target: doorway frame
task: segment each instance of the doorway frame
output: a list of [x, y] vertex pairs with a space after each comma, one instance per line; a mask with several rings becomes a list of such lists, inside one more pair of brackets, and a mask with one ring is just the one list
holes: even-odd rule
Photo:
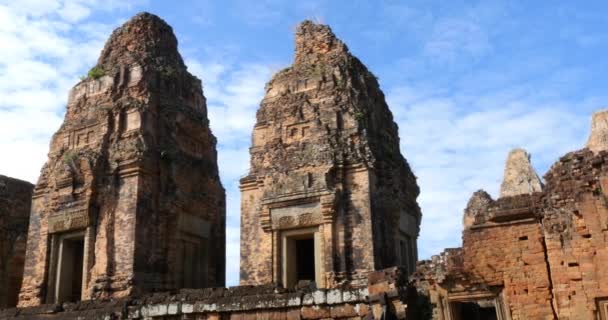
[[281, 259], [282, 277], [281, 277], [284, 287], [289, 288], [293, 287], [298, 284], [295, 274], [295, 252], [289, 252], [289, 250], [295, 242], [297, 240], [309, 238], [311, 235], [314, 242], [314, 258], [313, 256], [315, 267], [315, 283], [317, 287], [321, 288], [325, 286], [324, 277], [324, 269], [322, 255], [322, 238], [318, 226], [316, 227], [287, 230], [281, 232]]
[[83, 246], [81, 291], [81, 295], [78, 300], [79, 301], [84, 300], [87, 286], [89, 265], [89, 253], [90, 241], [89, 237], [90, 231], [90, 227], [84, 230], [53, 234], [51, 235], [50, 244], [50, 260], [48, 276], [47, 294], [46, 299], [46, 303], [59, 303], [66, 302], [60, 295], [61, 283], [63, 280], [61, 276], [61, 270], [60, 265], [63, 254], [64, 245], [66, 241], [70, 241], [79, 238], [83, 240]]
[[497, 316], [497, 320], [511, 320], [510, 312], [506, 305], [504, 301], [502, 289], [499, 294], [491, 293], [487, 293], [481, 292], [465, 294], [451, 295], [448, 294], [446, 308], [448, 320], [454, 319], [453, 310], [453, 303], [462, 302], [475, 302], [482, 300], [490, 300], [494, 302], [494, 306]]

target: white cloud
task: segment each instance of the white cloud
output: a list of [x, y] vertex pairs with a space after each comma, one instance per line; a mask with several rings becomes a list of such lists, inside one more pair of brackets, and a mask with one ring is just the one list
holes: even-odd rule
[[489, 52], [491, 47], [488, 36], [483, 28], [475, 22], [465, 19], [446, 19], [437, 23], [434, 28], [429, 39], [424, 46], [424, 53], [431, 58], [443, 61], [452, 61], [463, 55], [473, 57], [478, 57]]
[[0, 167], [3, 174], [35, 182], [45, 160], [51, 135], [59, 128], [65, 108], [69, 89], [78, 81], [78, 76], [83, 74], [94, 64], [105, 40], [114, 26], [90, 20], [92, 10], [115, 10], [126, 6], [112, 1], [83, 0], [79, 1], [42, 1], [28, 0], [26, 1], [0, 1], [0, 42], [2, 46], [0, 53], [0, 148], [6, 152], [0, 159]]
[[228, 65], [217, 62], [200, 63], [192, 59], [187, 59], [189, 68], [194, 74], [203, 79], [204, 92], [207, 102], [211, 127], [221, 144], [227, 146], [248, 141], [255, 122], [255, 113], [264, 94], [265, 83], [270, 79], [273, 68], [271, 64], [260, 64], [256, 63], [232, 65]]

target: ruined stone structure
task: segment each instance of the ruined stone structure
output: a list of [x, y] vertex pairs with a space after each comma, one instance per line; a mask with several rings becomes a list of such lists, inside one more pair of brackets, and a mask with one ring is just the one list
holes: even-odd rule
[[17, 304], [18, 295], [23, 273], [24, 261], [32, 193], [34, 187], [31, 183], [15, 179], [0, 175], [0, 308], [13, 307]]
[[413, 270], [417, 255], [416, 240], [418, 236], [421, 213], [416, 201], [419, 190], [409, 165], [400, 153], [398, 130], [376, 79], [358, 59], [350, 54], [345, 44], [336, 38], [329, 27], [306, 21], [297, 27], [295, 43], [295, 60], [293, 65], [277, 73], [266, 86], [266, 94], [257, 113], [257, 120], [253, 131], [251, 152], [251, 167], [248, 175], [241, 179], [241, 285], [279, 283], [291, 288], [303, 280], [313, 280], [318, 287], [332, 287], [345, 283], [366, 285], [368, 272], [397, 265]]
[[[419, 290], [426, 295], [434, 307], [432, 319], [608, 319], [608, 226], [608, 146], [596, 137], [605, 136], [606, 126], [596, 121], [605, 121], [607, 112], [594, 115], [589, 147], [562, 156], [544, 176], [545, 184], [543, 189], [530, 193], [528, 187], [520, 188], [519, 194], [512, 194], [493, 200], [486, 192], [478, 191], [473, 195], [465, 212], [465, 226], [462, 249], [449, 249], [433, 260], [419, 263], [414, 279]], [[531, 167], [524, 162], [520, 172], [513, 172], [509, 176], [534, 177]]]
[[592, 119], [591, 126], [592, 126], [590, 135], [587, 144], [587, 148], [594, 152], [608, 149], [608, 112], [604, 111], [598, 111], [593, 114]]
[[[0, 319], [414, 319], [469, 320], [492, 319], [608, 319], [608, 117], [608, 110], [594, 114], [587, 148], [562, 156], [544, 176], [544, 185], [531, 165], [529, 154], [520, 148], [509, 153], [499, 199], [494, 199], [482, 189], [473, 194], [464, 212], [463, 248], [449, 249], [428, 261], [420, 261], [413, 273], [421, 212], [415, 201], [419, 192], [414, 175], [400, 153], [397, 128], [375, 78], [327, 27], [306, 21], [297, 28], [295, 63], [270, 80], [253, 129], [250, 172], [241, 180], [242, 206], [241, 287], [221, 288], [224, 284], [225, 196], [218, 175], [214, 137], [209, 129], [200, 80], [189, 74], [177, 50], [177, 42], [171, 28], [157, 16], [140, 13], [112, 34], [95, 68], [71, 91], [64, 123], [51, 141], [49, 156], [36, 186], [0, 176]], [[15, 304], [23, 266], [31, 196], [27, 249], [18, 308], [3, 308]]]
[[531, 164], [530, 159], [530, 155], [525, 150], [517, 148], [511, 151], [509, 154], [506, 162], [503, 181], [501, 185], [500, 196], [505, 197], [523, 194], [529, 194], [541, 191], [543, 186], [541, 181]]
[[201, 81], [188, 72], [177, 49], [177, 41], [170, 26], [154, 15], [144, 13], [136, 16], [114, 32], [104, 47], [97, 64], [84, 79], [71, 90], [64, 122], [51, 141], [49, 155], [34, 191], [28, 237], [24, 277], [20, 295], [20, 307], [85, 299], [117, 298], [149, 291], [224, 285], [225, 194], [219, 179], [216, 160], [215, 139], [208, 126], [206, 103], [202, 92]]

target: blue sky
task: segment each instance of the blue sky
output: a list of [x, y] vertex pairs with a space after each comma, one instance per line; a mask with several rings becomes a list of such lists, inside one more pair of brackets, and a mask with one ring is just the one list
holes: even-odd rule
[[84, 0], [70, 1], [52, 0], [0, 1], [0, 173], [35, 182], [46, 157], [49, 139], [62, 123], [68, 91], [94, 63], [110, 32], [137, 12], [148, 11], [160, 16], [173, 26], [180, 43], [180, 50], [191, 72], [203, 79], [204, 93], [208, 100], [211, 126], [219, 141], [219, 166], [228, 201], [227, 252], [227, 285], [238, 283], [239, 214], [238, 178], [247, 172], [251, 129], [265, 84], [273, 73], [290, 64], [293, 56], [293, 30], [302, 19], [310, 19], [331, 25], [334, 31], [378, 78], [400, 129], [401, 150], [412, 166], [421, 188], [419, 202], [423, 211], [422, 231], [419, 240], [421, 259], [440, 252], [442, 248], [460, 246], [462, 212], [472, 192], [482, 187], [496, 197], [499, 187], [505, 158], [510, 148], [523, 147], [532, 153], [532, 162], [541, 176], [561, 154], [583, 147], [587, 137], [591, 112], [608, 106], [608, 92], [605, 78], [608, 73], [608, 35], [605, 31], [608, 2], [506, 1], [282, 1], [152, 1]]

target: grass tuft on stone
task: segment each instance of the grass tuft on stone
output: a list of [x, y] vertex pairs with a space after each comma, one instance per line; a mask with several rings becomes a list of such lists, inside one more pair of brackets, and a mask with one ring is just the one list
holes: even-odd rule
[[96, 66], [89, 70], [88, 74], [87, 72], [87, 77], [90, 78], [94, 79], [98, 79], [105, 75], [105, 71], [98, 65], [96, 65]]

